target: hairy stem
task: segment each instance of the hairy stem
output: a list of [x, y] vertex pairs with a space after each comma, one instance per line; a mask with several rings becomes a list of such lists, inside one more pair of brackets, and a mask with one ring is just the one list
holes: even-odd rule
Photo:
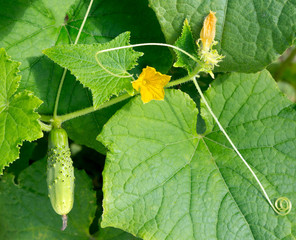
[[58, 90], [55, 102], [54, 110], [53, 115], [54, 118], [58, 117], [57, 116], [57, 112], [59, 100], [61, 92], [61, 91], [63, 84], [67, 71], [66, 67], [63, 72], [63, 74], [60, 81]]
[[[122, 95], [114, 98], [95, 109], [93, 106], [83, 109], [67, 114], [55, 117], [58, 121], [62, 123], [69, 120], [82, 116], [89, 114], [102, 109], [108, 107], [125, 100], [132, 97], [132, 96], [128, 94], [124, 94]], [[184, 77], [171, 82], [167, 84], [165, 88], [173, 87], [186, 82], [191, 81], [193, 77], [197, 75], [200, 70], [200, 66], [198, 64], [197, 66], [192, 72], [192, 73]], [[40, 119], [45, 122], [50, 122], [54, 121], [52, 116], [42, 115]], [[139, 93], [134, 94], [138, 96]]]
[[[105, 68], [98, 58], [98, 55], [105, 52], [115, 51], [117, 50], [136, 47], [145, 46], [156, 46], [167, 47], [172, 48], [181, 52], [189, 57], [199, 65], [194, 69], [193, 74], [191, 74], [186, 77], [170, 83], [166, 87], [171, 87], [188, 81], [199, 72], [200, 68], [200, 61], [190, 54], [184, 50], [180, 48], [173, 45], [162, 43], [143, 43], [141, 44], [136, 44], [125, 46], [117, 47], [109, 49], [106, 49], [99, 51], [95, 54], [95, 58], [99, 66], [111, 75], [118, 77], [125, 78], [133, 77], [127, 71], [126, 74], [128, 75], [119, 75], [112, 72]], [[84, 109], [68, 114], [58, 117], [57, 114], [59, 100], [61, 91], [63, 84], [67, 71], [65, 68], [59, 85], [59, 86], [55, 103], [53, 116], [53, 120], [60, 123], [74, 118], [88, 114], [114, 104], [120, 101], [122, 101], [130, 97], [129, 95], [123, 95], [119, 97], [119, 99], [115, 98], [104, 104], [95, 110], [94, 107], [91, 107]], [[79, 38], [90, 10], [93, 0], [91, 0], [85, 16], [80, 28], [74, 44], [77, 44]]]
[[[65, 78], [67, 71], [66, 67], [63, 72], [63, 74], [60, 81], [58, 90], [55, 102], [53, 116], [54, 119], [57, 118], [57, 113], [59, 101], [62, 88]], [[82, 31], [88, 16], [92, 5], [93, 4], [93, 0], [90, 0], [90, 2], [86, 13], [84, 17], [83, 21], [81, 25], [78, 33], [75, 40], [74, 45], [78, 42]]]
[[96, 109], [93, 106], [80, 110], [67, 114], [58, 117], [63, 122], [76, 118], [82, 116], [86, 115], [93, 112], [97, 111], [115, 104], [125, 100], [131, 97], [133, 97], [132, 96], [128, 94], [125, 94], [118, 97], [114, 98], [107, 102], [103, 104]]
[[38, 121], [41, 127], [42, 131], [50, 132], [52, 129], [52, 125], [50, 125], [46, 124], [39, 120]]
[[93, 0], [90, 0], [90, 2], [87, 10], [82, 23], [80, 27], [79, 31], [75, 40], [74, 45], [78, 43], [81, 33], [83, 29], [88, 16], [93, 3]]

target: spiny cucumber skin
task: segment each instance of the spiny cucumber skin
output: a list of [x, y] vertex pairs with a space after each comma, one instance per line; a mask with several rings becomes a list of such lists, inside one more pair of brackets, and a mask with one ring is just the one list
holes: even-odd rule
[[50, 132], [49, 137], [48, 145], [49, 149], [48, 153], [47, 170], [47, 181], [49, 197], [53, 208], [57, 214], [61, 215], [65, 215], [69, 213], [73, 207], [74, 199], [74, 168], [73, 168], [70, 150], [68, 144], [68, 138], [67, 134], [65, 130], [60, 128], [55, 128]]

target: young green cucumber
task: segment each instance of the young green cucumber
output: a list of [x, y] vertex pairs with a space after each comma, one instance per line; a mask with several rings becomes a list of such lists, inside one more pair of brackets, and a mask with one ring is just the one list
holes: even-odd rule
[[74, 198], [74, 169], [72, 163], [71, 155], [68, 143], [68, 138], [67, 134], [65, 130], [61, 128], [55, 128], [49, 133], [48, 146], [47, 177], [47, 181], [49, 197], [51, 202], [52, 206], [56, 213], [63, 216], [63, 226], [62, 230], [66, 229], [67, 221], [67, 215], [71, 210], [73, 206]]

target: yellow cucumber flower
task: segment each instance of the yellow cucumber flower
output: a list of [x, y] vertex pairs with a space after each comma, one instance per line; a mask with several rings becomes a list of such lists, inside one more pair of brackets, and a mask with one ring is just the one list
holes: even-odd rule
[[152, 67], [147, 66], [147, 67], [143, 69], [141, 74], [140, 75], [137, 80], [133, 81], [132, 84], [133, 88], [137, 90], [138, 92], [140, 88], [140, 90], [141, 98], [143, 102], [143, 103], [147, 103], [152, 100], [163, 100], [164, 98], [164, 86], [170, 81], [171, 77], [171, 76], [166, 75], [156, 71], [156, 69]]

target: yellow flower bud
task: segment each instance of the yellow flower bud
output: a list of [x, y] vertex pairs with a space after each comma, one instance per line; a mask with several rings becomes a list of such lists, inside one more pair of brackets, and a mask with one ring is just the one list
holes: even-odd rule
[[[217, 19], [215, 15], [215, 12], [210, 11], [209, 15], [205, 18], [202, 29], [200, 33], [200, 38], [196, 42], [198, 46], [199, 52], [199, 56], [202, 61], [203, 62], [201, 71], [209, 73], [214, 79], [214, 76], [212, 71], [224, 57], [225, 56], [219, 55], [219, 54], [217, 50], [213, 49], [213, 46], [217, 44], [218, 43], [214, 41], [215, 36], [216, 26]], [[202, 42], [200, 45], [200, 41]]]
[[202, 29], [200, 33], [200, 38], [202, 42], [202, 49], [205, 51], [209, 51], [210, 48], [213, 41], [214, 41], [216, 28], [216, 24], [217, 18], [216, 20], [215, 12], [210, 11], [209, 15], [205, 18]]

